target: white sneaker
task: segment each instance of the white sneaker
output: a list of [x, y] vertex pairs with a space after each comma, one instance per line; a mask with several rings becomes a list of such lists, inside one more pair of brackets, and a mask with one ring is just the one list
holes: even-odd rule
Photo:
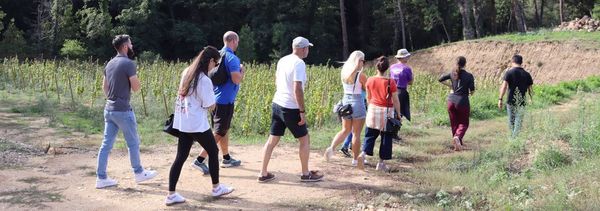
[[118, 184], [116, 180], [112, 179], [107, 177], [106, 179], [101, 179], [97, 178], [96, 181], [96, 187], [97, 189], [101, 189], [107, 187], [116, 186]]
[[330, 147], [329, 146], [326, 150], [325, 154], [324, 155], [327, 162], [329, 162], [334, 154], [333, 149]]
[[152, 170], [144, 170], [144, 171], [138, 174], [135, 174], [135, 179], [136, 183], [144, 182], [145, 181], [149, 180], [153, 178], [157, 175], [157, 172]]
[[379, 162], [376, 167], [376, 170], [379, 171], [385, 172], [389, 172], [389, 168], [384, 164], [386, 163], [380, 162]]
[[168, 206], [179, 203], [181, 203], [185, 202], [185, 198], [180, 195], [181, 194], [175, 193], [170, 195], [169, 195], [166, 197], [165, 204]]
[[221, 184], [220, 183], [217, 187], [212, 189], [212, 195], [213, 197], [217, 197], [221, 196], [226, 195], [234, 191], [234, 189], [235, 188], [231, 187]]
[[352, 160], [352, 166], [357, 166], [358, 162], [357, 160]]

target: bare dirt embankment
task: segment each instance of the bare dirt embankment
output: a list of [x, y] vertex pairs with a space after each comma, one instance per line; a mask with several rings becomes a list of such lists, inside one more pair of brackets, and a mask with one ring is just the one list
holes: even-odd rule
[[467, 60], [467, 69], [478, 77], [490, 78], [491, 77], [500, 78], [503, 72], [509, 65], [511, 58], [516, 52], [524, 57], [524, 67], [532, 74], [535, 83], [554, 83], [585, 78], [594, 75], [600, 75], [600, 47], [597, 43], [572, 40], [573, 41], [544, 41], [524, 43], [519, 43], [507, 41], [492, 41], [478, 40], [453, 43], [414, 52], [410, 62], [414, 70], [441, 73], [454, 67], [456, 56], [465, 56]]

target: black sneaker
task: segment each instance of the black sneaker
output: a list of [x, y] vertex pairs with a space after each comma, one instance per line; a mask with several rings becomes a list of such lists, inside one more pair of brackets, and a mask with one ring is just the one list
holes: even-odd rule
[[352, 156], [348, 150], [347, 148], [341, 148], [340, 151], [341, 152], [345, 155], [345, 157], [349, 158], [352, 157]]
[[321, 175], [319, 171], [309, 171], [309, 173], [308, 175], [304, 175], [300, 176], [301, 183], [302, 182], [317, 182], [322, 180], [324, 176], [322, 173]]
[[261, 183], [265, 183], [271, 181], [275, 179], [275, 175], [271, 173], [267, 173], [267, 175], [266, 176], [262, 176], [258, 177], [257, 181]]

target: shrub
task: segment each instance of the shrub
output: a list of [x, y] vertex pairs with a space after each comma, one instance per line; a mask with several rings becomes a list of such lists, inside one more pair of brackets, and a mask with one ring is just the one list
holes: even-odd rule
[[543, 170], [550, 170], [570, 163], [570, 160], [568, 156], [562, 152], [555, 149], [550, 148], [543, 151], [538, 154], [533, 163], [533, 166], [538, 169]]
[[64, 43], [62, 49], [61, 47], [60, 53], [62, 56], [75, 59], [79, 59], [84, 58], [85, 54], [86, 54], [86, 50], [81, 42], [77, 40], [73, 40], [67, 39]]

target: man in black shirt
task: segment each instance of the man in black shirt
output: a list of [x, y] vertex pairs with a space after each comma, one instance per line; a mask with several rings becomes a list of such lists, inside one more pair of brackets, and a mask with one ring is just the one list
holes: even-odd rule
[[526, 104], [526, 93], [528, 92], [532, 102], [532, 89], [533, 81], [530, 74], [521, 67], [523, 59], [521, 55], [514, 55], [512, 59], [512, 68], [506, 71], [503, 77], [503, 83], [500, 89], [500, 94], [498, 102], [498, 107], [501, 111], [503, 107], [503, 97], [508, 87], [508, 95], [506, 105], [509, 118], [509, 127], [512, 137], [516, 137], [520, 130], [524, 113], [524, 107]]

